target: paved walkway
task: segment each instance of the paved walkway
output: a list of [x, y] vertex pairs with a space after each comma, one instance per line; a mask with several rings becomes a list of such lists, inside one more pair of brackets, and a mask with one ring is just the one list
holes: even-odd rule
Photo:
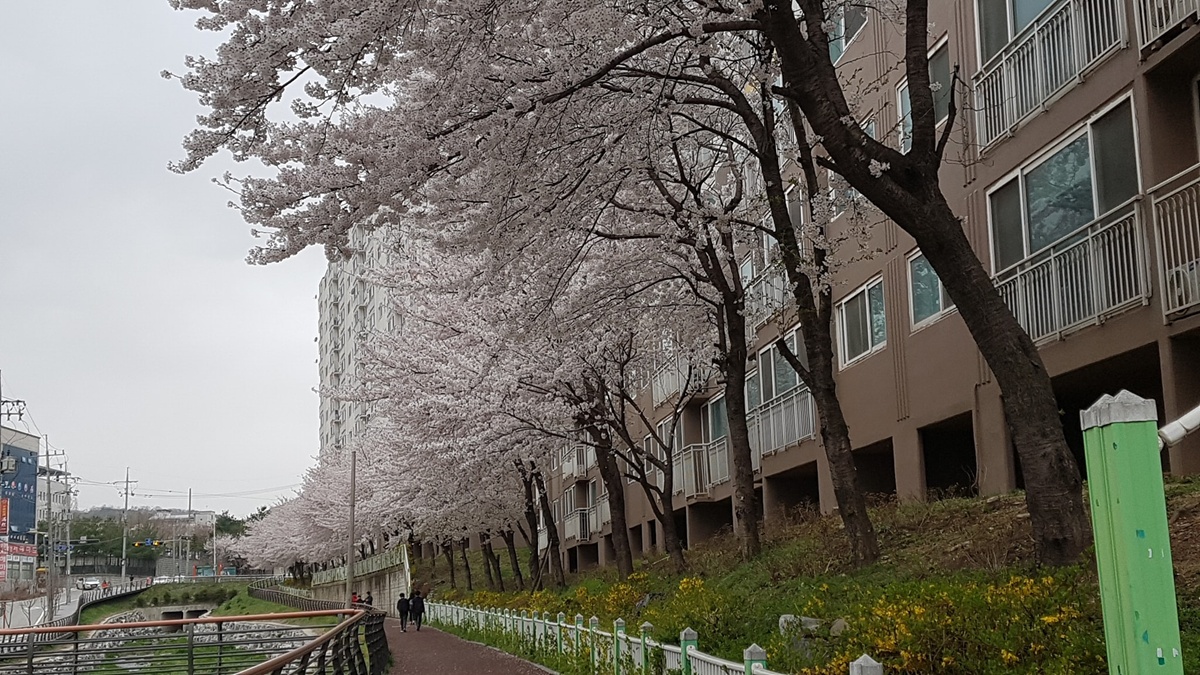
[[426, 675], [430, 673], [445, 675], [546, 675], [547, 671], [522, 660], [486, 646], [467, 641], [424, 625], [419, 632], [410, 626], [408, 632], [401, 632], [397, 619], [388, 618], [384, 624], [394, 663], [390, 675]]

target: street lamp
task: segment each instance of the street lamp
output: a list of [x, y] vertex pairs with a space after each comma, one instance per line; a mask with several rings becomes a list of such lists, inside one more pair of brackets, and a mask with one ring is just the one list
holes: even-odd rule
[[352, 588], [353, 582], [355, 538], [356, 465], [356, 450], [353, 443], [349, 444], [350, 460], [349, 512], [348, 521], [347, 557], [346, 574], [346, 592], [347, 607], [352, 607], [353, 592]]

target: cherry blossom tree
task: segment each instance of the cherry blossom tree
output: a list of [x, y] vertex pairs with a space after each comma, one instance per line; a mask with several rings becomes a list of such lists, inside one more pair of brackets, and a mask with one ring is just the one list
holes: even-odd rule
[[[336, 254], [350, 228], [392, 212], [443, 224], [469, 219], [512, 252], [533, 239], [527, 224], [536, 218], [542, 238], [589, 221], [578, 205], [599, 203], [617, 177], [638, 169], [618, 128], [657, 130], [638, 146], [661, 149], [671, 144], [668, 125], [645, 125], [644, 91], [666, 91], [644, 83], [643, 58], [669, 64], [671, 50], [738, 54], [748, 42], [763, 53], [764, 83], [777, 62], [783, 80], [770, 88], [796, 111], [795, 127], [812, 132], [813, 161], [836, 173], [914, 237], [956, 304], [1002, 388], [1007, 417], [1027, 422], [1013, 427], [1013, 439], [1022, 460], [1040, 560], [1051, 564], [1075, 560], [1087, 540], [1078, 473], [1065, 444], [1048, 376], [1036, 350], [996, 291], [941, 191], [937, 176], [954, 120], [937, 136], [927, 61], [927, 0], [910, 0], [895, 13], [905, 28], [904, 68], [912, 94], [913, 150], [904, 155], [858, 127], [853, 102], [829, 57], [829, 27], [846, 6], [805, 0], [791, 6], [711, 2], [615, 3], [600, 6], [569, 0], [548, 5], [518, 2], [288, 2], [175, 0], [174, 6], [205, 10], [201, 28], [230, 31], [215, 60], [189, 59], [189, 72], [180, 79], [212, 109], [186, 141], [189, 156], [176, 167], [188, 171], [220, 148], [228, 148], [237, 159], [256, 158], [277, 172], [273, 177], [240, 179], [240, 207], [248, 221], [270, 232], [267, 243], [250, 256], [257, 263], [283, 259], [314, 243]], [[725, 366], [739, 498], [739, 524], [754, 510], [744, 496], [745, 470], [736, 464], [744, 443], [737, 389], [746, 364], [732, 338]], [[292, 88], [304, 88], [287, 116], [268, 116], [269, 108]], [[783, 236], [783, 203], [769, 195], [775, 234]], [[721, 233], [718, 264], [729, 267], [734, 240]], [[727, 339], [744, 320], [728, 308], [724, 314]], [[823, 366], [808, 343], [811, 376], [821, 377]], [[794, 296], [803, 301], [803, 282], [788, 269]], [[779, 183], [764, 164], [767, 189]], [[745, 543], [752, 553], [756, 533], [751, 527]], [[658, 95], [666, 108], [678, 103], [664, 93]], [[513, 259], [498, 255], [495, 266], [509, 265]], [[660, 187], [658, 198], [680, 200]], [[662, 163], [639, 167], [658, 173]]]

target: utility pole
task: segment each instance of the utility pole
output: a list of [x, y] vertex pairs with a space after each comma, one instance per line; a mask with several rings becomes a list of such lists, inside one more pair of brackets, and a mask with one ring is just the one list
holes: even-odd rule
[[4, 400], [0, 390], [0, 416], [7, 420], [11, 420], [15, 416], [18, 420], [22, 419], [25, 411], [26, 403], [22, 400]]
[[124, 483], [124, 506], [122, 519], [123, 523], [121, 565], [121, 579], [124, 580], [127, 575], [127, 551], [128, 529], [128, 507], [130, 491], [129, 467], [127, 467]]
[[214, 515], [212, 529], [212, 572], [217, 582], [221, 581], [218, 569], [217, 533], [217, 519]]
[[191, 539], [194, 529], [194, 517], [192, 505], [192, 488], [188, 489], [188, 526], [186, 548], [187, 571], [188, 576], [192, 576], [191, 571], [192, 567], [190, 545], [191, 547]]

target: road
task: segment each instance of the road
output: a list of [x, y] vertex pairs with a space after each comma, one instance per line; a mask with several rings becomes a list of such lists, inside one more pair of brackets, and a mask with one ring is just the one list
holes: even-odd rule
[[[22, 628], [40, 624], [50, 619], [46, 611], [46, 596], [42, 596], [21, 601], [3, 602], [3, 627], [8, 628]], [[58, 595], [54, 619], [73, 613], [78, 603], [81, 592], [75, 589], [69, 589]]]

